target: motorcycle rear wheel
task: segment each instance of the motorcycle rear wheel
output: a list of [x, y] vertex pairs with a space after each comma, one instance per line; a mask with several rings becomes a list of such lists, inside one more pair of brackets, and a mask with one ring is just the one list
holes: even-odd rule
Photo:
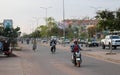
[[78, 63], [77, 61], [77, 66], [80, 67], [81, 66], [79, 61]]

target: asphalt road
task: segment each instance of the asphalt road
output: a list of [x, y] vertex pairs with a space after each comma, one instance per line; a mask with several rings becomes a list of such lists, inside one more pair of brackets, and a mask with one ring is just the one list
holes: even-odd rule
[[[12, 59], [10, 60], [15, 62], [16, 60], [20, 62], [16, 64], [15, 65], [19, 64], [20, 66], [18, 67], [22, 69], [18, 71], [17, 70], [16, 75], [120, 75], [120, 65], [116, 64], [115, 64], [101, 60], [94, 58], [88, 57], [82, 54], [82, 59], [83, 61], [80, 68], [78, 67], [76, 67], [72, 64], [71, 59], [71, 55], [70, 51], [66, 50], [58, 49], [57, 50], [55, 54], [52, 54], [50, 51], [50, 47], [39, 45], [38, 44], [38, 49], [34, 52], [32, 49], [32, 45], [28, 45], [24, 44], [23, 50], [21, 51], [16, 52], [17, 57], [12, 58]], [[5, 75], [9, 75], [7, 74], [1, 73], [2, 72], [0, 68], [0, 74]], [[12, 69], [12, 66], [8, 66], [11, 67]], [[16, 67], [14, 66], [13, 66], [14, 68]], [[8, 74], [10, 75], [12, 75], [12, 74]]]

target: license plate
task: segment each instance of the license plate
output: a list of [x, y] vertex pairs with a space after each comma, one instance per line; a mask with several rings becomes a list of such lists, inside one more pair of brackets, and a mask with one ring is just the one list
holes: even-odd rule
[[78, 60], [80, 60], [80, 58], [75, 59]]

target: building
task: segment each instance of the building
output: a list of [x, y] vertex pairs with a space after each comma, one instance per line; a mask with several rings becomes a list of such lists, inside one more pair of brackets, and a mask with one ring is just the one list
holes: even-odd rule
[[72, 20], [69, 19], [64, 21], [68, 26], [68, 28], [70, 24], [72, 27], [76, 26], [80, 26], [78, 27], [82, 28], [82, 31], [86, 31], [89, 26], [96, 26], [98, 22], [98, 20], [94, 20], [88, 19], [80, 20], [70, 19]]

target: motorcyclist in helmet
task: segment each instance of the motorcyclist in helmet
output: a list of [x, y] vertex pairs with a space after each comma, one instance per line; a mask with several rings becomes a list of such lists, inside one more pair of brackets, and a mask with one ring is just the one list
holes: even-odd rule
[[[81, 53], [80, 51], [83, 49], [79, 46], [78, 41], [74, 41], [74, 45], [71, 45], [71, 51], [73, 54], [73, 60], [71, 61], [76, 62], [76, 58], [75, 60], [76, 56], [76, 54], [74, 53], [78, 52], [80, 55], [81, 62], [82, 62]], [[75, 65], [76, 65], [76, 64], [75, 63]]]
[[71, 45], [71, 49], [72, 51], [70, 52], [78, 52], [82, 50], [83, 49], [79, 46], [78, 41], [74, 41], [74, 45]]
[[56, 50], [56, 43], [57, 45], [56, 39], [52, 39], [50, 42], [51, 50], [51, 52], [55, 52]]

